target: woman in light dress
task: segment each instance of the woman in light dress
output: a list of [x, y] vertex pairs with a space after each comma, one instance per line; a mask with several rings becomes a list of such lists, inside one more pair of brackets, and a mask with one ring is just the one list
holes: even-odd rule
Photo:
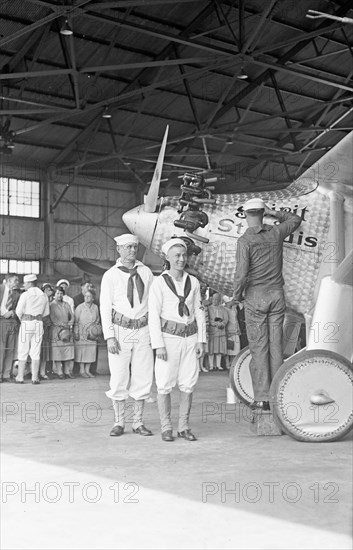
[[50, 330], [51, 352], [51, 358], [53, 361], [53, 369], [55, 373], [60, 379], [69, 378], [74, 378], [72, 371], [73, 371], [74, 348], [72, 334], [72, 329], [74, 322], [74, 316], [69, 304], [63, 301], [65, 290], [61, 287], [57, 287], [54, 295], [54, 299], [50, 304], [50, 317], [51, 325]]
[[208, 346], [209, 366], [209, 370], [222, 370], [221, 363], [222, 356], [227, 356], [227, 343], [226, 328], [229, 318], [227, 309], [221, 305], [221, 297], [219, 293], [215, 293], [212, 297], [212, 304], [208, 307], [209, 321], [209, 339]]
[[80, 376], [86, 378], [92, 378], [96, 376], [90, 373], [90, 366], [96, 360], [97, 348], [97, 339], [93, 339], [97, 329], [100, 327], [100, 318], [98, 306], [93, 303], [95, 298], [95, 292], [92, 290], [87, 290], [84, 296], [84, 302], [76, 307], [74, 316], [75, 320], [74, 339], [75, 337], [75, 362], [79, 363], [80, 369]]

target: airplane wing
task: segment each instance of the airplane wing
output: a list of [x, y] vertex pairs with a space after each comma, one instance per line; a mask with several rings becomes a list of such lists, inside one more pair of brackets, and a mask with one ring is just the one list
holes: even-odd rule
[[71, 259], [75, 264], [78, 268], [87, 273], [95, 275], [101, 276], [116, 262], [108, 261], [110, 260], [102, 261], [90, 261], [77, 257], [72, 257]]

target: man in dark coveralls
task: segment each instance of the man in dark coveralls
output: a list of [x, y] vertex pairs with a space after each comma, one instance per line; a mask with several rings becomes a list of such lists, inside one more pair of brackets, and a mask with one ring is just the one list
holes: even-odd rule
[[[283, 242], [285, 238], [298, 228], [301, 223], [301, 218], [293, 213], [271, 210], [261, 199], [255, 198], [246, 202], [243, 207], [245, 214], [248, 228], [238, 241], [236, 255], [236, 269], [233, 298], [237, 301], [242, 301], [244, 291], [245, 316], [247, 333], [251, 355], [250, 370], [254, 393], [254, 401], [250, 407], [254, 409], [270, 410], [269, 401], [269, 390], [273, 377], [283, 362], [283, 325], [286, 306], [283, 289], [284, 281], [282, 273], [283, 261]], [[276, 217], [279, 223], [272, 225], [263, 224], [264, 215]]]

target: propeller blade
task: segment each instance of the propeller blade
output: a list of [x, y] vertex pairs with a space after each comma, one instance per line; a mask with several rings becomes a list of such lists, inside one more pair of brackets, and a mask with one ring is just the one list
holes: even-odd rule
[[160, 183], [162, 171], [167, 140], [168, 135], [169, 125], [167, 125], [162, 144], [159, 154], [156, 166], [154, 173], [147, 196], [145, 196], [145, 201], [144, 208], [145, 212], [153, 213], [156, 209], [159, 192]]

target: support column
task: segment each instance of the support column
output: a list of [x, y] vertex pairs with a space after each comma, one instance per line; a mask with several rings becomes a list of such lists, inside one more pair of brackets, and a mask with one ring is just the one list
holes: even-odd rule
[[42, 270], [43, 274], [50, 276], [54, 275], [55, 249], [55, 238], [54, 215], [50, 208], [53, 203], [53, 183], [52, 178], [48, 177], [48, 173], [44, 171], [41, 184], [42, 185], [43, 201], [44, 229], [44, 249], [43, 268]]

